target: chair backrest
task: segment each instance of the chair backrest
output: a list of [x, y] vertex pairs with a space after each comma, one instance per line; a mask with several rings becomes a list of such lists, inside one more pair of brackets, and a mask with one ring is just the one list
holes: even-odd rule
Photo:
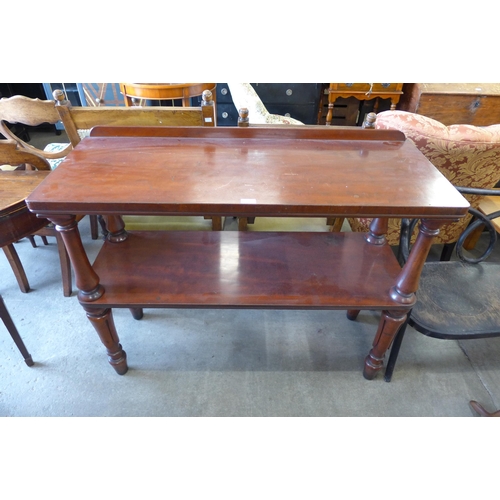
[[95, 126], [215, 126], [215, 115], [211, 91], [204, 91], [202, 105], [198, 107], [159, 107], [153, 106], [149, 107], [72, 107], [65, 100], [61, 90], [55, 90], [53, 94], [57, 103], [55, 110], [62, 122], [73, 147], [77, 145], [84, 136]]
[[[431, 118], [408, 112], [395, 110], [382, 112], [377, 115], [375, 129], [395, 129], [404, 133], [407, 139], [411, 140], [435, 167], [439, 169], [453, 185], [463, 187], [486, 188], [493, 188], [500, 179], [500, 124], [483, 127], [462, 124], [446, 126]], [[438, 238], [444, 242], [455, 241], [468, 223], [472, 215], [470, 215], [457, 223], [444, 226]], [[465, 195], [472, 207], [476, 208], [480, 200], [480, 196]]]
[[20, 124], [30, 126], [37, 126], [45, 123], [56, 124], [60, 119], [53, 100], [46, 100], [34, 99], [19, 95], [14, 97], [0, 99], [0, 131], [6, 138], [16, 142], [18, 147], [30, 152], [40, 155], [48, 159], [57, 159], [65, 157], [71, 149], [71, 145], [67, 144], [61, 151], [55, 152], [49, 152], [36, 148], [24, 141], [13, 133], [7, 124]]
[[0, 165], [4, 164], [12, 166], [17, 166], [26, 165], [26, 169], [31, 171], [32, 167], [38, 170], [51, 170], [49, 162], [43, 157], [35, 152], [27, 151], [19, 146], [15, 141], [7, 140], [0, 140]]
[[209, 90], [210, 92], [214, 92], [216, 87], [216, 83], [120, 83], [120, 91], [124, 97], [126, 106], [134, 106], [134, 100], [140, 101], [144, 99], [155, 100], [171, 100], [182, 99], [183, 106], [190, 107], [190, 98], [202, 95], [205, 90]]

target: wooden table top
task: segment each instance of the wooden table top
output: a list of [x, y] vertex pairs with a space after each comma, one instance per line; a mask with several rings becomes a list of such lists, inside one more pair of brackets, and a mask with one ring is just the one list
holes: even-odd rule
[[[129, 128], [123, 133], [126, 137], [91, 137], [84, 139], [35, 191], [27, 199], [28, 206], [33, 212], [60, 214], [151, 214], [220, 215], [248, 216], [252, 215], [313, 216], [390, 216], [452, 218], [464, 215], [469, 205], [437, 169], [399, 132], [325, 127], [238, 128], [226, 127], [188, 127], [184, 128], [156, 127], [141, 130]], [[140, 132], [145, 136], [134, 138]]]
[[46, 178], [50, 171], [26, 171], [19, 170], [15, 171], [2, 171], [0, 174], [0, 217], [10, 213], [15, 208], [23, 204], [26, 197]]

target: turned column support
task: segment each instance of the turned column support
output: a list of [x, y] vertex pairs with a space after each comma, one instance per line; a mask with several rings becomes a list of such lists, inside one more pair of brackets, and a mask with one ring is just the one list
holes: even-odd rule
[[119, 243], [127, 239], [128, 235], [127, 231], [125, 229], [125, 225], [122, 217], [118, 215], [108, 215], [103, 217], [104, 221], [105, 219], [106, 228], [108, 232], [106, 236], [107, 240], [114, 243]]
[[91, 302], [96, 300], [103, 295], [104, 289], [99, 282], [99, 278], [93, 269], [89, 261], [82, 243], [78, 227], [75, 216], [69, 215], [64, 215], [58, 216], [38, 214], [40, 217], [44, 217], [50, 220], [55, 226], [57, 231], [60, 233], [69, 256], [75, 273], [76, 285], [79, 290], [78, 295], [80, 302]]
[[405, 264], [397, 278], [395, 286], [391, 290], [391, 297], [401, 304], [412, 305], [415, 300], [415, 293], [418, 288], [421, 273], [434, 238], [439, 234], [439, 230], [442, 225], [448, 221], [443, 220], [423, 219], [419, 225], [419, 231], [414, 245]]
[[88, 318], [99, 336], [101, 341], [106, 348], [109, 363], [119, 375], [124, 375], [128, 370], [126, 354], [121, 345], [117, 334], [111, 308], [103, 308], [95, 309], [82, 304]]
[[388, 230], [388, 218], [374, 218], [370, 225], [369, 232], [365, 236], [366, 241], [372, 244], [377, 245], [384, 245], [386, 242], [386, 238], [385, 236]]
[[383, 363], [386, 352], [391, 345], [395, 336], [399, 329], [404, 323], [407, 317], [407, 311], [383, 311], [376, 335], [371, 349], [368, 355], [365, 359], [365, 364], [363, 372], [363, 376], [368, 380], [372, 380], [383, 367]]
[[[371, 351], [365, 359], [365, 365], [363, 374], [366, 379], [373, 379], [377, 373], [383, 368], [384, 355], [391, 345], [396, 334], [407, 318], [408, 310], [415, 302], [416, 298], [415, 293], [418, 288], [421, 273], [434, 238], [439, 232], [439, 228], [448, 221], [427, 219], [421, 221], [417, 238], [407, 261], [397, 278], [395, 283], [390, 292], [391, 298], [406, 309], [383, 311], [376, 336]], [[350, 311], [351, 315], [355, 311]]]

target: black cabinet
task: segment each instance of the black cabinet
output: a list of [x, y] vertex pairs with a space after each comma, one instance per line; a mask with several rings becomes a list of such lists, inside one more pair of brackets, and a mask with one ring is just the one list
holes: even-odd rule
[[[251, 83], [253, 87], [267, 109], [269, 113], [292, 117], [306, 124], [317, 124], [317, 119], [321, 90], [321, 84], [286, 83]], [[238, 121], [238, 111], [233, 102], [229, 88], [226, 83], [218, 83], [216, 93], [217, 126], [236, 126]]]
[[306, 124], [316, 124], [318, 115], [319, 104], [321, 95], [321, 84], [313, 83], [251, 83], [253, 87], [270, 113], [286, 116], [296, 119]]

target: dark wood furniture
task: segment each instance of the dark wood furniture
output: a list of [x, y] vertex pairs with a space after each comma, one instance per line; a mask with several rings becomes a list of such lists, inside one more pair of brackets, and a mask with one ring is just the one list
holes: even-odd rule
[[403, 88], [404, 93], [400, 101], [398, 109], [424, 115], [439, 121], [445, 125], [462, 124], [469, 124], [479, 126], [487, 126], [500, 123], [500, 83], [406, 83]]
[[5, 325], [8, 331], [22, 355], [25, 361], [28, 366], [33, 366], [34, 364], [32, 357], [28, 351], [13, 321], [7, 309], [3, 300], [2, 296], [0, 294], [0, 317]]
[[[477, 209], [470, 208], [468, 209], [478, 218], [464, 230], [457, 241], [457, 253], [460, 259], [456, 261], [427, 262], [423, 267], [418, 294], [418, 300], [408, 316], [408, 320], [396, 335], [385, 373], [385, 381], [391, 380], [407, 324], [429, 337], [444, 340], [458, 340], [500, 337], [500, 263], [486, 261], [493, 249], [497, 239], [496, 229], [490, 221], [500, 216], [500, 210], [483, 216]], [[474, 233], [478, 227], [486, 227], [489, 233], [489, 244], [480, 255], [467, 254], [463, 249], [463, 245], [469, 235]], [[411, 256], [410, 247], [410, 238], [412, 227], [416, 222], [405, 219], [402, 225], [400, 248], [403, 261]], [[495, 191], [485, 189], [465, 187], [456, 187], [460, 192], [473, 195], [490, 194]], [[500, 196], [500, 190], [495, 193]]]
[[[53, 221], [61, 232], [74, 266], [79, 300], [107, 350], [109, 362], [120, 375], [129, 369], [112, 318], [113, 307], [130, 308], [135, 319], [142, 317], [142, 308], [159, 307], [213, 308], [247, 308], [381, 310], [381, 321], [365, 363], [364, 376], [371, 380], [383, 366], [384, 354], [415, 300], [419, 276], [434, 235], [442, 224], [465, 215], [469, 204], [400, 132], [310, 126], [244, 127], [129, 128], [129, 136], [116, 137], [98, 126], [26, 200], [32, 211]], [[118, 214], [208, 214], [215, 215], [256, 216], [333, 216], [364, 215], [377, 217], [369, 234], [336, 233], [180, 232], [125, 232]], [[424, 217], [414, 252], [402, 270], [389, 246], [384, 243], [385, 217]], [[86, 256], [74, 218], [76, 213], [104, 213], [110, 233], [93, 265]], [[102, 165], [106, 165], [106, 175], [102, 177]], [[92, 182], [99, 175], [100, 183]]]
[[[56, 89], [53, 94], [56, 104], [56, 110], [73, 147], [77, 146], [81, 140], [81, 135], [88, 134], [91, 129], [96, 126], [197, 126], [215, 127], [215, 116], [213, 96], [210, 90], [203, 90], [201, 105], [194, 107], [138, 107], [134, 106], [128, 107], [92, 107], [70, 106], [66, 100], [64, 94], [60, 89]], [[205, 216], [212, 221], [212, 230], [222, 230], [222, 218]], [[128, 224], [141, 225], [141, 220], [136, 219], [128, 220]], [[159, 227], [168, 227], [168, 220], [158, 221]]]
[[376, 113], [378, 105], [378, 98], [391, 99], [391, 105], [390, 109], [395, 109], [403, 93], [403, 83], [330, 83], [328, 91], [328, 110], [326, 118], [326, 125], [331, 125], [333, 116], [335, 102], [339, 98], [345, 98], [354, 97], [360, 101], [375, 99], [375, 105], [372, 111]]
[[[13, 132], [9, 127], [9, 124], [21, 124], [29, 126], [37, 126], [43, 124], [59, 124], [60, 119], [58, 113], [55, 108], [56, 104], [53, 100], [43, 100], [30, 98], [20, 95], [0, 99], [0, 132], [9, 140], [13, 141], [17, 144], [18, 148], [42, 157], [46, 159], [49, 163], [65, 158], [68, 153], [72, 150], [71, 144], [61, 144], [61, 148], [56, 152], [47, 151], [34, 147], [17, 136]], [[98, 239], [98, 230], [97, 217], [91, 216], [90, 221], [91, 235], [93, 239]]]
[[[70, 297], [72, 290], [70, 261], [60, 235], [47, 219], [39, 218], [29, 211], [25, 203], [25, 199], [50, 173], [50, 167], [45, 159], [32, 153], [17, 149], [15, 142], [5, 141], [0, 141], [0, 164], [6, 164], [14, 166], [27, 165], [41, 169], [39, 170], [26, 170], [0, 171], [0, 246], [4, 252], [13, 271], [21, 291], [27, 293], [30, 289], [29, 282], [14, 245], [18, 240], [35, 235], [41, 236], [47, 245], [46, 236], [52, 236], [56, 238], [60, 260], [64, 295]], [[34, 246], [34, 239], [31, 237]]]

